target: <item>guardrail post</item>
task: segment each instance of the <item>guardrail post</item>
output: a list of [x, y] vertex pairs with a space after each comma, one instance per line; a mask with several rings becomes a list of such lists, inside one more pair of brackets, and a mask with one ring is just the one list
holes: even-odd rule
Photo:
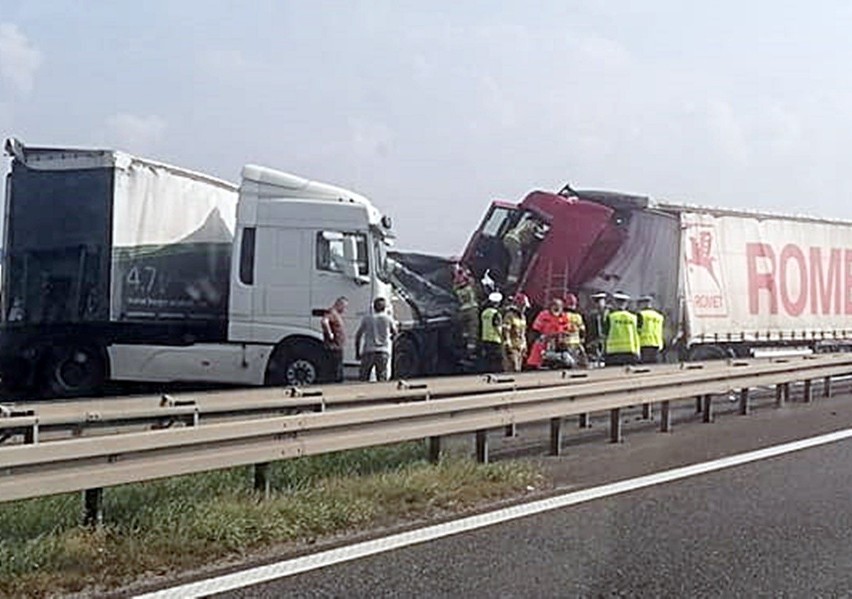
[[831, 398], [832, 394], [831, 377], [825, 377], [824, 379], [823, 396], [827, 398]]
[[550, 423], [550, 455], [557, 456], [561, 454], [562, 436], [562, 420], [561, 416], [556, 418], [551, 418]]
[[514, 437], [518, 434], [517, 433], [516, 425], [513, 423], [505, 426], [505, 436], [508, 437]]
[[487, 464], [489, 460], [487, 430], [482, 429], [476, 431], [476, 461], [483, 464]]
[[785, 382], [782, 386], [782, 391], [785, 403], [790, 401], [790, 384]]
[[621, 412], [620, 408], [614, 408], [610, 410], [610, 439], [611, 443], [619, 443], [623, 442], [623, 438], [621, 416]]
[[775, 394], [776, 403], [776, 407], [783, 407], [784, 403], [783, 384], [780, 383], [776, 385]]
[[804, 382], [803, 397], [803, 401], [806, 403], [811, 403], [812, 399], [812, 381], [809, 379]]
[[748, 415], [751, 409], [749, 392], [749, 388], [743, 388], [740, 390], [739, 405], [739, 415]]
[[670, 401], [666, 400], [661, 403], [661, 416], [660, 432], [671, 432], [672, 427], [671, 426]]
[[591, 427], [590, 420], [590, 414], [587, 412], [579, 414], [579, 428], [583, 429]]
[[254, 490], [262, 495], [264, 499], [268, 498], [271, 492], [270, 469], [270, 463], [266, 462], [262, 463], [258, 463], [254, 465]]
[[713, 423], [713, 415], [712, 394], [707, 394], [702, 397], [702, 414], [703, 412], [702, 421], [705, 423]]
[[440, 461], [441, 447], [441, 436], [430, 436], [427, 441], [427, 447], [428, 459], [430, 463], [436, 464]]
[[23, 440], [25, 444], [37, 444], [39, 436], [39, 428], [37, 420], [32, 426], [25, 429], [23, 436]]
[[696, 409], [695, 410], [696, 414], [698, 414], [702, 413], [703, 409], [703, 396], [699, 395], [695, 397], [695, 405]]
[[84, 526], [97, 527], [101, 525], [103, 521], [103, 487], [84, 490]]
[[642, 420], [652, 420], [652, 403], [642, 403]]

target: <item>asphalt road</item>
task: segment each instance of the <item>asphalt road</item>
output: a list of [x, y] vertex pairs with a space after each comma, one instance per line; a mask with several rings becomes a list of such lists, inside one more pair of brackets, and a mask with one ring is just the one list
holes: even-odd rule
[[852, 597], [852, 442], [845, 441], [534, 516], [221, 595], [225, 597], [577, 597], [733, 597]]

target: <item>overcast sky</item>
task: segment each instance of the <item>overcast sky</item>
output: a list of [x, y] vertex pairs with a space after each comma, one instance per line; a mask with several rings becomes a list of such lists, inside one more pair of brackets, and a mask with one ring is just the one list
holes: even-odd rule
[[237, 182], [242, 164], [254, 162], [358, 190], [395, 218], [401, 248], [458, 254], [492, 198], [519, 200], [529, 189], [556, 189], [568, 180], [576, 187], [629, 191], [675, 201], [852, 218], [852, 36], [852, 3], [840, 1], [616, 1], [460, 2], [182, 1], [0, 0], [0, 136], [14, 135], [31, 145], [109, 146], [206, 172]]

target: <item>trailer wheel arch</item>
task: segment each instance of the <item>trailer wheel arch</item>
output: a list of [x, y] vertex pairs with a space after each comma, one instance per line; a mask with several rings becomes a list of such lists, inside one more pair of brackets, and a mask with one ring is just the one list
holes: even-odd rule
[[36, 374], [44, 376], [42, 387], [44, 394], [55, 397], [76, 397], [99, 393], [110, 376], [110, 366], [109, 357], [104, 345], [98, 342], [81, 343], [73, 339], [61, 339], [52, 341], [50, 345], [43, 345], [36, 350], [40, 356], [36, 368]]
[[309, 336], [298, 335], [285, 338], [277, 344], [271, 353], [267, 363], [264, 379], [264, 384], [268, 386], [303, 385], [310, 385], [328, 381], [330, 376], [330, 355], [321, 342]]

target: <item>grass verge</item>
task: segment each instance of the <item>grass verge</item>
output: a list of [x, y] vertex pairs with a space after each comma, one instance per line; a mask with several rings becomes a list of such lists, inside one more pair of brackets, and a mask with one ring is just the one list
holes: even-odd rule
[[397, 522], [403, 519], [457, 511], [484, 501], [502, 498], [537, 484], [541, 476], [532, 465], [514, 462], [480, 465], [467, 460], [450, 459], [433, 466], [423, 459], [423, 445], [418, 442], [277, 462], [272, 469], [273, 496], [264, 501], [251, 491], [251, 469], [239, 468], [113, 488], [105, 491], [104, 526], [96, 531], [79, 526], [82, 499], [78, 493], [0, 505], [0, 596], [38, 597], [92, 588], [111, 589], [145, 575], [197, 567], [216, 559], [245, 554], [272, 545], [316, 539], [323, 536]]

